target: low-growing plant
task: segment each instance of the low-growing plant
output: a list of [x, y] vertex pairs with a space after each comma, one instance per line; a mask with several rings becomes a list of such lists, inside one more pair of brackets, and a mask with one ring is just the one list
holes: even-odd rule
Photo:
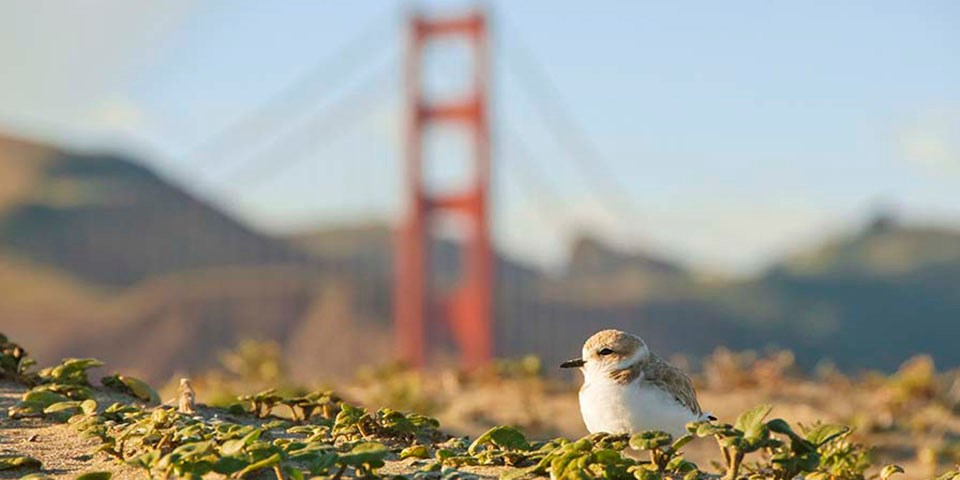
[[[237, 399], [239, 409], [206, 408], [188, 415], [167, 406], [148, 406], [156, 400], [147, 384], [119, 374], [103, 378], [104, 387], [130, 395], [130, 399], [104, 406], [102, 390], [89, 384], [87, 370], [101, 364], [94, 359], [70, 359], [34, 374], [27, 373], [22, 354], [15, 364], [6, 363], [2, 374], [30, 388], [8, 412], [10, 418], [37, 417], [67, 424], [82, 436], [98, 440], [97, 450], [140, 470], [149, 478], [204, 478], [214, 474], [235, 479], [251, 476], [301, 480], [308, 476], [332, 479], [349, 477], [383, 478], [381, 470], [389, 460], [401, 459], [417, 470], [413, 478], [473, 478], [463, 469], [505, 465], [503, 479], [547, 475], [555, 479], [589, 479], [692, 480], [716, 478], [685, 458], [682, 449], [698, 436], [716, 440], [723, 462], [717, 470], [725, 480], [781, 480], [864, 480], [870, 467], [870, 450], [850, 440], [851, 428], [827, 423], [795, 428], [782, 419], [767, 420], [772, 408], [764, 404], [742, 413], [733, 424], [702, 422], [687, 425], [689, 434], [676, 438], [664, 432], [641, 432], [631, 435], [592, 434], [574, 441], [562, 438], [545, 441], [529, 440], [520, 429], [510, 426], [495, 426], [473, 440], [444, 434], [437, 419], [387, 408], [369, 409], [348, 404], [330, 390], [285, 396], [271, 389]], [[40, 470], [42, 466], [25, 457], [0, 457], [0, 469]], [[881, 480], [890, 480], [903, 471], [893, 464], [874, 474]], [[273, 415], [278, 405], [289, 407], [292, 422]], [[109, 477], [109, 472], [91, 472], [80, 477], [95, 480]], [[960, 480], [960, 471], [944, 473], [938, 480]], [[37, 472], [30, 480], [47, 478]]]
[[87, 371], [91, 368], [104, 366], [102, 362], [96, 359], [90, 358], [68, 358], [58, 365], [40, 370], [39, 377], [43, 383], [90, 386]]
[[112, 477], [112, 473], [108, 471], [96, 471], [92, 472], [88, 472], [77, 476], [74, 480], [110, 480]]
[[9, 341], [6, 336], [0, 333], [0, 379], [6, 379], [31, 384], [36, 381], [28, 372], [29, 368], [36, 364], [36, 363], [19, 344]]
[[683, 459], [681, 450], [684, 446], [695, 438], [692, 434], [682, 436], [674, 440], [670, 434], [659, 431], [640, 432], [630, 438], [629, 445], [634, 449], [640, 451], [649, 451], [651, 464], [656, 467], [657, 472], [662, 475], [669, 470], [686, 474], [697, 469], [696, 465]]
[[9, 470], [35, 470], [39, 469], [43, 466], [40, 461], [32, 457], [21, 455], [0, 455], [0, 471]]
[[271, 414], [273, 408], [281, 402], [284, 398], [276, 393], [276, 389], [272, 388], [252, 395], [247, 395], [238, 397], [239, 402], [248, 403], [250, 407], [249, 411], [259, 418], [264, 418]]
[[955, 469], [947, 472], [939, 476], [938, 476], [936, 480], [960, 480], [960, 466]]
[[699, 437], [714, 436], [719, 446], [724, 463], [725, 471], [724, 479], [733, 480], [737, 478], [745, 456], [771, 445], [769, 434], [769, 426], [763, 421], [773, 408], [768, 405], [760, 405], [741, 414], [737, 419], [734, 425], [705, 422], [694, 423], [687, 427], [689, 431]]
[[333, 392], [328, 390], [311, 392], [303, 395], [292, 397], [283, 397], [277, 403], [287, 406], [290, 410], [292, 419], [297, 422], [304, 422], [309, 420], [313, 415], [317, 414], [322, 418], [326, 420], [333, 420], [339, 412], [339, 406], [342, 400]]
[[819, 463], [817, 470], [809, 475], [813, 479], [838, 479], [861, 480], [865, 479], [865, 474], [871, 463], [869, 450], [861, 445], [850, 441], [848, 437], [853, 432], [849, 427], [829, 424], [818, 424], [804, 431], [805, 437], [813, 443], [818, 445]]
[[151, 405], [155, 405], [160, 403], [160, 398], [158, 393], [147, 383], [138, 378], [117, 374], [101, 378], [101, 383], [103, 386], [113, 390], [136, 398]]

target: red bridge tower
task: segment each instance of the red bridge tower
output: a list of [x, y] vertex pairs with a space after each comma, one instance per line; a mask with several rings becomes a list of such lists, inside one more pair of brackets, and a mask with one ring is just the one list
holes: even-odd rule
[[[447, 324], [461, 351], [463, 364], [469, 368], [489, 361], [492, 354], [492, 293], [493, 265], [488, 212], [488, 188], [490, 177], [490, 134], [488, 122], [489, 47], [486, 16], [479, 12], [456, 18], [432, 19], [417, 15], [410, 19], [406, 60], [406, 94], [407, 102], [405, 168], [406, 208], [396, 240], [394, 302], [396, 335], [400, 357], [416, 366], [423, 366], [426, 359], [428, 325], [438, 321]], [[426, 126], [432, 123], [453, 123], [469, 129], [472, 137], [473, 176], [466, 190], [452, 194], [430, 195], [424, 186], [423, 137]], [[459, 36], [468, 40], [474, 55], [473, 86], [465, 97], [455, 101], [436, 103], [425, 98], [422, 82], [422, 59], [425, 46], [429, 41]], [[467, 230], [461, 249], [460, 277], [455, 289], [444, 295], [431, 290], [429, 221], [436, 213], [454, 213], [466, 220]]]

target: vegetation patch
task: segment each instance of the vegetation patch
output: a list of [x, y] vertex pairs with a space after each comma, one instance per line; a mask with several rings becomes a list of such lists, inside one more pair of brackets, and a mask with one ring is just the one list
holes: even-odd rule
[[[664, 432], [649, 431], [631, 435], [594, 434], [575, 440], [560, 438], [536, 441], [514, 426], [495, 426], [473, 440], [446, 435], [433, 417], [386, 408], [371, 410], [345, 401], [330, 389], [287, 395], [272, 389], [241, 397], [226, 407], [197, 406], [196, 412], [184, 413], [161, 403], [158, 394], [145, 382], [119, 374], [103, 377], [100, 387], [90, 384], [88, 370], [103, 365], [95, 359], [68, 359], [57, 365], [37, 371], [23, 349], [0, 335], [0, 377], [22, 384], [26, 391], [7, 413], [12, 422], [34, 417], [66, 424], [79, 435], [96, 440], [96, 452], [142, 471], [145, 478], [276, 478], [280, 480], [312, 478], [469, 478], [479, 472], [495, 472], [505, 480], [546, 476], [556, 479], [682, 479], [865, 480], [870, 464], [868, 449], [850, 441], [851, 427], [823, 423], [804, 428], [770, 416], [773, 407], [764, 404], [743, 412], [734, 423], [702, 422], [688, 424], [686, 434], [676, 439]], [[20, 471], [31, 479], [47, 478], [40, 461], [27, 456], [0, 456], [0, 470]], [[684, 457], [683, 450], [689, 443], [703, 438], [717, 443], [717, 460], [709, 465], [698, 465]], [[876, 475], [883, 480], [904, 473], [898, 465], [887, 465]], [[90, 471], [78, 479], [110, 479], [111, 471]], [[960, 480], [960, 472], [943, 473], [940, 480]], [[385, 470], [391, 464], [402, 466]]]

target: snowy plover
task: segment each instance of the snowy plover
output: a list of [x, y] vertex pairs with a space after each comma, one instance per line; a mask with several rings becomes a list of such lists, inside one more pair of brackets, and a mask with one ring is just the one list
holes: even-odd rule
[[643, 340], [636, 336], [617, 330], [603, 330], [590, 337], [583, 346], [582, 357], [562, 363], [561, 368], [580, 368], [585, 379], [579, 393], [579, 402], [584, 423], [591, 433], [602, 432], [618, 434], [654, 430], [664, 431], [676, 437], [686, 434], [685, 425], [689, 422], [714, 418], [701, 411], [692, 382], [683, 371], [671, 365], [649, 350]]

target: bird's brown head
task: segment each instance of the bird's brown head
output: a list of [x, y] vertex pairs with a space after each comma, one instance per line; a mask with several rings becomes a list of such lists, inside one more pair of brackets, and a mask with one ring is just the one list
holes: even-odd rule
[[592, 370], [606, 372], [626, 368], [639, 361], [643, 360], [649, 355], [649, 351], [643, 340], [636, 336], [622, 331], [610, 329], [600, 331], [589, 338], [584, 344], [580, 358], [570, 360], [561, 364], [561, 368], [574, 368], [579, 367]]

